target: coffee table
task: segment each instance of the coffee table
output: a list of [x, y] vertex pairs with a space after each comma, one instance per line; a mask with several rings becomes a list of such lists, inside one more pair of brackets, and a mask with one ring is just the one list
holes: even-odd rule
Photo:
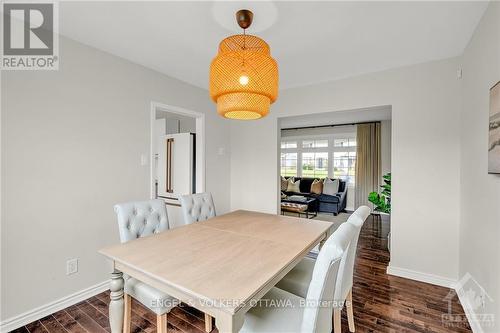
[[306, 198], [306, 200], [295, 200], [287, 198], [283, 198], [285, 199], [281, 199], [281, 213], [283, 216], [285, 212], [297, 213], [300, 218], [301, 214], [305, 214], [307, 218], [313, 218], [317, 216], [318, 207], [318, 203], [316, 198]]

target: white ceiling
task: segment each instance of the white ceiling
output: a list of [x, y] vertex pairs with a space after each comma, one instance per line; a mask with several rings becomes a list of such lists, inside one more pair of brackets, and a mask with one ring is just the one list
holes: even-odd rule
[[[460, 55], [463, 51], [487, 6], [487, 2], [310, 2], [253, 2], [242, 6], [249, 7], [254, 10], [255, 26], [261, 30], [257, 35], [263, 38], [270, 44], [272, 55], [279, 63], [281, 89], [299, 86]], [[233, 31], [226, 29], [233, 17], [224, 22], [220, 15], [230, 11], [241, 3], [187, 2], [60, 2], [60, 32], [68, 37], [203, 88], [208, 88], [208, 70], [211, 60], [216, 54], [219, 41], [226, 36], [238, 31], [235, 22]], [[247, 32], [252, 33], [252, 26]]]

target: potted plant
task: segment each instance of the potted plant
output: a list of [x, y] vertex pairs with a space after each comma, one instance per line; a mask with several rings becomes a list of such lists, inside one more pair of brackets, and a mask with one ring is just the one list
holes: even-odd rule
[[[385, 184], [380, 186], [383, 190], [379, 193], [375, 192], [371, 192], [368, 197], [368, 200], [375, 205], [374, 211], [389, 214], [391, 213], [391, 173], [387, 173], [387, 174], [383, 176], [384, 182]], [[389, 232], [387, 236], [387, 248], [390, 253], [391, 232]]]
[[375, 192], [371, 192], [368, 197], [369, 201], [375, 205], [374, 211], [390, 214], [391, 212], [391, 173], [387, 173], [383, 177], [385, 184], [380, 186], [383, 190], [379, 193]]

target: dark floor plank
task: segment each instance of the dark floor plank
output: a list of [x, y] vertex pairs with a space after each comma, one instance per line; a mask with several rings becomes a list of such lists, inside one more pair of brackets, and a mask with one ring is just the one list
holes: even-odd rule
[[170, 314], [174, 315], [179, 318], [185, 321], [190, 323], [194, 326], [203, 331], [205, 326], [204, 322], [204, 318], [203, 320], [193, 315], [182, 308], [180, 307], [175, 307], [169, 314], [170, 317]]
[[53, 314], [53, 316], [68, 332], [73, 333], [87, 333], [87, 331], [75, 320], [64, 310], [57, 312]]
[[106, 333], [106, 330], [103, 328], [92, 318], [79, 309], [77, 305], [75, 305], [67, 308], [66, 310], [69, 315], [83, 327], [88, 331], [94, 333]]
[[26, 327], [30, 333], [46, 333], [48, 332], [40, 321], [36, 321], [26, 325]]
[[201, 329], [191, 323], [183, 320], [175, 315], [174, 313], [170, 312], [167, 317], [168, 322], [170, 323], [177, 328], [184, 332], [189, 333], [203, 333], [205, 328]]
[[47, 330], [48, 332], [53, 333], [67, 333], [67, 330], [51, 315], [40, 319], [40, 321]]
[[86, 314], [96, 322], [104, 329], [109, 332], [111, 332], [111, 330], [108, 317], [103, 314], [95, 308], [90, 304], [90, 303], [86, 302], [85, 303], [78, 305], [78, 308]]
[[[109, 311], [109, 297], [105, 294], [100, 294], [95, 296], [88, 299], [87, 302], [95, 308], [101, 313], [105, 316], [109, 323], [108, 315]], [[133, 333], [137, 333], [142, 332], [144, 331], [132, 322], [131, 327], [131, 332]]]

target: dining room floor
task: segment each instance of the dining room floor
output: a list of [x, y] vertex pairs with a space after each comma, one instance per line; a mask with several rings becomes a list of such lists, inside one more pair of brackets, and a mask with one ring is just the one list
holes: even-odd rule
[[[389, 262], [389, 253], [387, 249], [387, 240], [388, 224], [377, 217], [370, 216], [363, 227], [360, 236], [354, 274], [353, 298], [356, 332], [409, 332], [436, 333], [455, 332], [459, 333], [472, 332], [468, 324], [458, 319], [465, 318], [463, 310], [453, 290], [386, 274], [386, 269]], [[108, 316], [109, 290], [13, 331], [17, 333], [101, 333], [110, 332]], [[204, 316], [199, 310], [185, 306], [180, 306], [172, 310], [168, 316], [168, 332], [204, 333]], [[132, 332], [156, 332], [156, 315], [137, 302], [133, 301], [132, 310]], [[348, 332], [346, 312], [344, 310], [342, 321], [342, 332]], [[447, 322], [448, 314], [459, 321]], [[217, 332], [216, 327], [213, 332]]]

